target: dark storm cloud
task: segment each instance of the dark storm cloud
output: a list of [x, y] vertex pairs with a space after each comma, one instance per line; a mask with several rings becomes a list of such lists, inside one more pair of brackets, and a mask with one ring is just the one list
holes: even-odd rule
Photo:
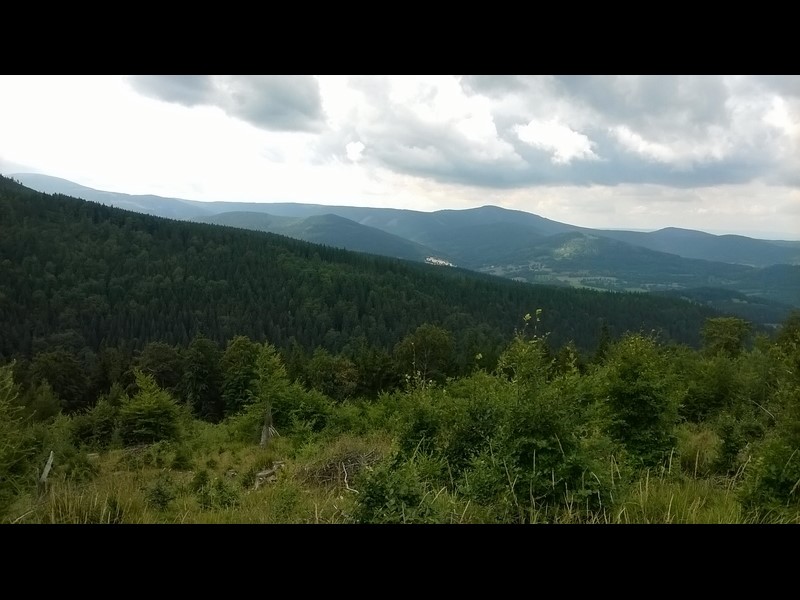
[[[460, 77], [461, 88], [468, 96], [482, 95], [493, 100], [492, 116], [497, 132], [493, 152], [462, 133], [451, 121], [424, 119], [403, 103], [391, 99], [390, 82], [384, 78], [356, 78], [350, 85], [362, 93], [370, 110], [358, 113], [344, 128], [320, 140], [320, 151], [329, 151], [345, 161], [345, 145], [353, 140], [364, 143], [363, 161], [398, 172], [446, 182], [493, 188], [510, 188], [537, 185], [571, 184], [576, 185], [658, 184], [676, 187], [706, 186], [748, 182], [769, 168], [768, 141], [754, 134], [750, 140], [740, 140], [734, 149], [724, 147], [733, 116], [724, 79], [718, 77], [492, 76]], [[585, 136], [591, 150], [574, 153], [565, 160], [557, 161], [554, 147], [530, 144], [520, 139], [519, 131], [533, 119], [544, 123], [555, 114], [574, 136]], [[423, 85], [415, 101], [434, 101], [432, 93]]]
[[197, 105], [211, 103], [215, 90], [210, 76], [204, 75], [173, 75], [169, 76], [155, 75], [139, 75], [126, 78], [130, 84], [137, 92], [150, 97], [191, 107]]
[[234, 76], [223, 78], [226, 90], [224, 108], [231, 114], [265, 129], [284, 131], [319, 131], [324, 125], [321, 96], [317, 80], [309, 76]]
[[729, 112], [726, 106], [728, 91], [722, 78], [713, 76], [679, 76], [667, 75], [645, 76], [611, 76], [592, 75], [588, 76], [562, 76], [554, 78], [556, 92], [567, 96], [571, 102], [589, 106], [605, 119], [611, 121], [620, 121], [637, 130], [662, 129], [670, 127], [702, 127], [713, 124], [721, 124], [729, 121]]
[[499, 98], [511, 92], [520, 92], [525, 91], [527, 87], [523, 76], [509, 75], [468, 75], [460, 77], [460, 83], [463, 90], [469, 94], [481, 94], [495, 98]]
[[245, 121], [259, 128], [274, 131], [289, 131], [318, 132], [324, 127], [324, 116], [320, 91], [316, 78], [309, 76], [270, 75], [266, 76], [132, 76], [127, 79], [134, 89], [146, 95], [170, 102], [174, 102], [188, 106], [205, 105], [217, 106], [231, 116]]
[[[476, 150], [475, 142], [458, 133], [453, 127], [421, 120], [414, 113], [389, 103], [384, 86], [374, 81], [360, 87], [379, 108], [380, 119], [363, 119], [354, 135], [368, 146], [363, 155], [392, 170], [448, 182], [489, 187], [516, 187], [545, 184], [606, 185], [647, 183], [678, 187], [707, 186], [742, 183], [761, 178], [790, 185], [797, 179], [785, 167], [776, 139], [786, 133], [761, 124], [762, 113], [742, 113], [764, 99], [733, 90], [724, 76], [461, 76], [460, 87], [468, 96], [481, 95], [493, 101], [492, 115], [499, 140], [508, 146], [508, 152], [488, 157]], [[556, 165], [553, 151], [521, 141], [518, 131], [532, 120], [556, 119], [559, 123], [588, 138], [592, 150]], [[795, 94], [800, 78], [764, 78], [763, 84], [779, 94]]]
[[758, 76], [653, 75], [649, 76], [577, 75], [560, 76], [472, 75], [459, 77], [457, 89], [472, 103], [479, 118], [488, 110], [497, 135], [483, 129], [478, 136], [467, 124], [470, 110], [442, 111], [450, 100], [439, 98], [440, 85], [435, 78], [401, 80], [402, 94], [397, 95], [397, 81], [381, 76], [352, 76], [347, 85], [361, 95], [363, 102], [354, 102], [349, 117], [332, 129], [326, 129], [318, 79], [306, 76], [139, 76], [128, 79], [138, 92], [188, 106], [212, 105], [265, 130], [317, 132], [315, 161], [324, 162], [332, 158], [348, 163], [347, 144], [359, 142], [365, 145], [359, 163], [444, 182], [498, 188], [556, 184], [579, 185], [654, 184], [681, 187], [742, 183], [758, 179], [772, 183], [798, 185], [791, 129], [765, 118], [779, 96], [794, 123], [800, 106], [800, 76]]
[[[390, 82], [384, 77], [358, 77], [351, 80], [351, 87], [363, 93], [368, 108], [358, 111], [341, 130], [322, 135], [316, 148], [321, 156], [332, 155], [339, 160], [346, 161], [346, 143], [359, 140], [365, 147], [362, 154], [362, 163], [380, 166], [395, 172], [423, 177], [449, 183], [466, 183], [488, 187], [515, 187], [528, 179], [525, 173], [527, 165], [508, 148], [508, 153], [493, 157], [486, 157], [485, 148], [466, 137], [448, 122], [425, 120], [405, 105], [390, 98]], [[423, 86], [417, 98], [422, 101], [431, 100], [431, 90]]]
[[761, 75], [754, 79], [770, 90], [780, 95], [791, 96], [795, 98], [800, 98], [800, 77], [793, 75]]

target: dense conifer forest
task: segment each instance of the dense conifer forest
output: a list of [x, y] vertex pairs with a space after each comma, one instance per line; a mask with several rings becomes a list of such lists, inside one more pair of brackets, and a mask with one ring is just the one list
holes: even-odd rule
[[38, 193], [2, 177], [0, 197], [0, 520], [9, 523], [702, 523], [800, 523], [800, 313], [794, 312], [777, 331], [761, 331], [746, 321], [680, 299], [535, 286], [467, 272], [327, 248], [268, 234], [146, 216], [75, 199]]

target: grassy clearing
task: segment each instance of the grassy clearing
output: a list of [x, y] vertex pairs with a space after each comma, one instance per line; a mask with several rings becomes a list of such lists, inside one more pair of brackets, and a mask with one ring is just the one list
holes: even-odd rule
[[[95, 524], [100, 523], [343, 523], [348, 521], [357, 491], [351, 486], [352, 480], [363, 468], [383, 458], [389, 451], [392, 440], [383, 434], [360, 437], [345, 435], [324, 442], [318, 441], [295, 448], [291, 439], [277, 437], [269, 450], [229, 440], [224, 428], [204, 425], [192, 445], [194, 449], [189, 459], [181, 458], [186, 449], [180, 444], [160, 443], [93, 455], [97, 474], [89, 481], [81, 483], [62, 476], [51, 480], [39, 498], [26, 496], [16, 503], [6, 521], [17, 523]], [[258, 475], [271, 469], [275, 472], [267, 479]]]

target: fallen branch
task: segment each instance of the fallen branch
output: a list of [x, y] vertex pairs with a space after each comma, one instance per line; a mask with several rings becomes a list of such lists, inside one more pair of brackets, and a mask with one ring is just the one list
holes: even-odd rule
[[53, 459], [55, 455], [51, 449], [50, 452], [50, 456], [47, 457], [47, 461], [44, 466], [44, 470], [42, 471], [42, 475], [39, 479], [38, 483], [39, 493], [41, 495], [43, 491], [47, 491], [47, 476], [50, 475], [50, 471], [53, 467]]
[[48, 476], [52, 467], [53, 462], [54, 458], [54, 451], [51, 450], [47, 461], [42, 474], [39, 481], [41, 484], [45, 484]]
[[275, 461], [272, 467], [258, 472], [255, 477], [254, 490], [258, 490], [261, 484], [271, 482], [277, 481], [277, 470], [283, 467], [285, 461]]
[[344, 478], [345, 488], [349, 491], [356, 493], [359, 493], [358, 490], [349, 487], [348, 480], [347, 471], [344, 462], [343, 462], [341, 463], [344, 474]]

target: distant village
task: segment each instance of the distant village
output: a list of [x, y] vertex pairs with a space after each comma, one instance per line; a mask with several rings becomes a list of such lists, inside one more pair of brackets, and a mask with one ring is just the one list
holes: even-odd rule
[[429, 264], [444, 266], [455, 267], [456, 265], [445, 260], [439, 258], [433, 257], [426, 257], [425, 262]]

